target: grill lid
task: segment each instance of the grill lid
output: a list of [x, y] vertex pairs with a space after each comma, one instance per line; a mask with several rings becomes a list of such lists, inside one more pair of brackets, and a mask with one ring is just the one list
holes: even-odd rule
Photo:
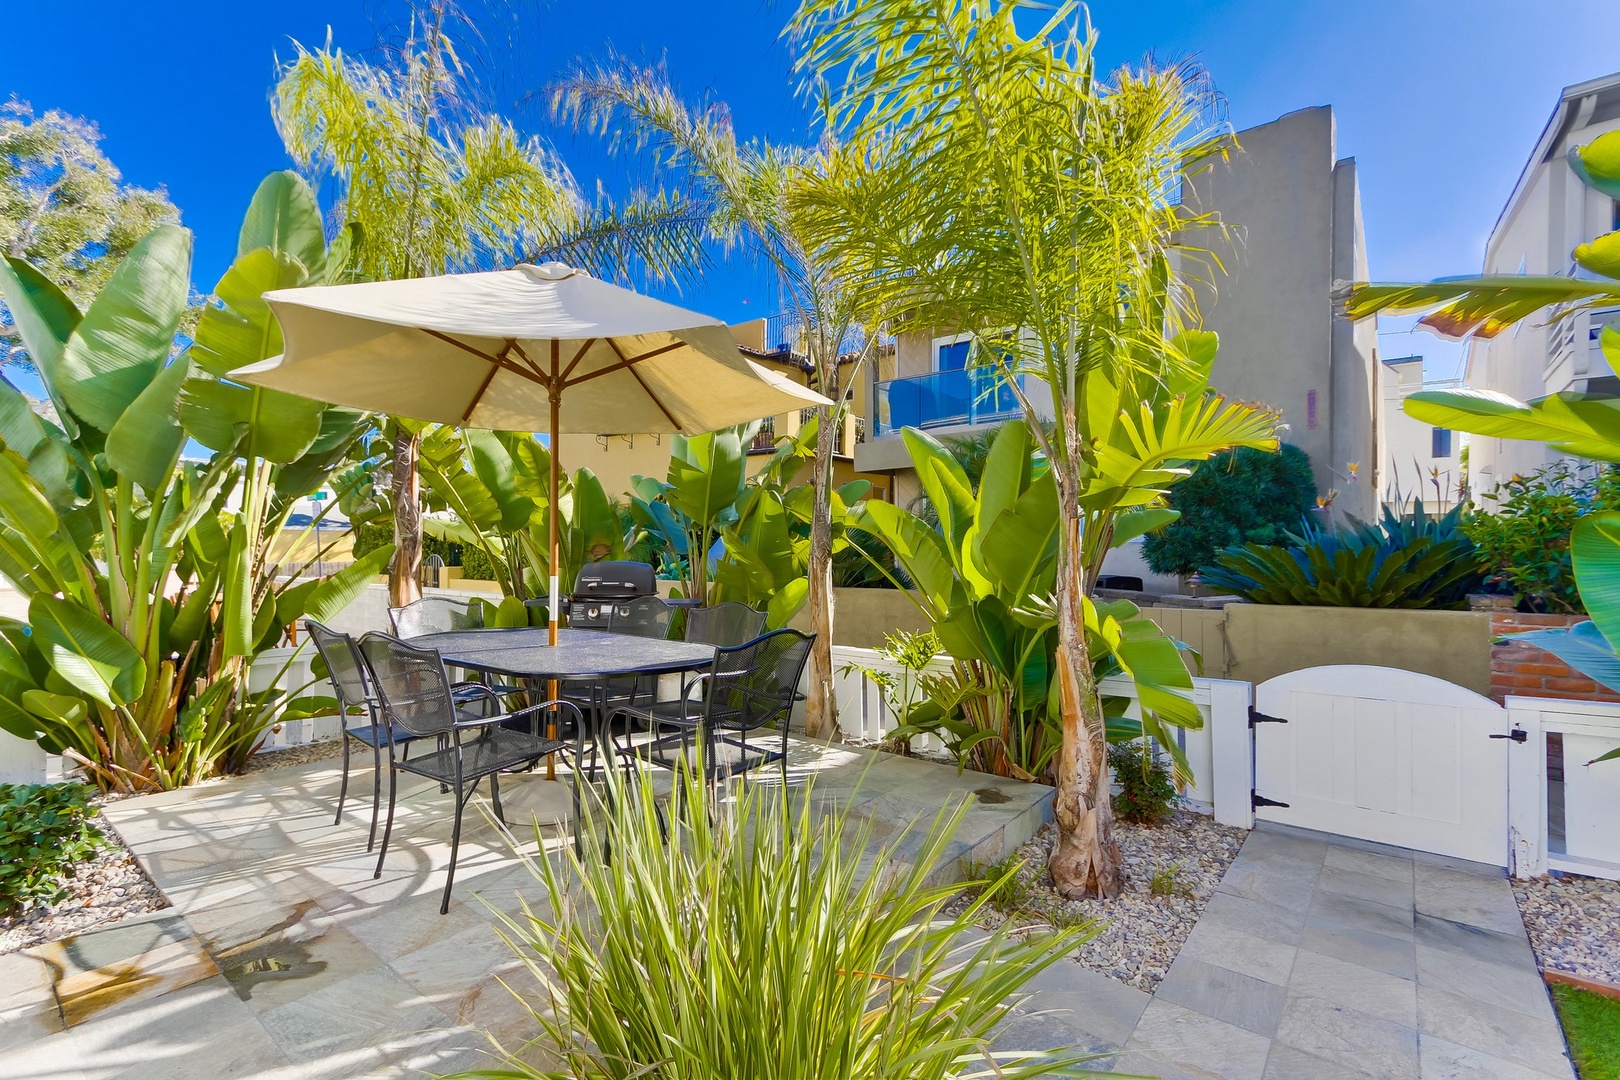
[[656, 591], [655, 571], [651, 565], [632, 561], [599, 561], [585, 564], [581, 569], [575, 583], [572, 600], [608, 599], [615, 600], [654, 595]]

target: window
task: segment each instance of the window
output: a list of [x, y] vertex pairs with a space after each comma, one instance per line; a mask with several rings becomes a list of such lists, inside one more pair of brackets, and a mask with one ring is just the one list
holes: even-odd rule
[[954, 340], [946, 340], [936, 344], [935, 371], [965, 370], [967, 364], [971, 347], [971, 339], [965, 336]]
[[1448, 458], [1452, 456], [1452, 430], [1437, 427], [1432, 430], [1432, 458]]

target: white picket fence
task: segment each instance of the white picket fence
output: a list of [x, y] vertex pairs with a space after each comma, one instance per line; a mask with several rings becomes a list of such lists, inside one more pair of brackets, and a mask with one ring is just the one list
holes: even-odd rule
[[[1250, 756], [1248, 711], [1251, 700], [1251, 684], [1226, 680], [1194, 679], [1193, 699], [1205, 721], [1200, 729], [1175, 729], [1175, 737], [1187, 757], [1195, 779], [1182, 796], [1191, 807], [1213, 812], [1220, 822], [1246, 828], [1252, 824], [1252, 762]], [[846, 737], [869, 741], [880, 740], [899, 723], [874, 674], [887, 676], [896, 681], [907, 675], [903, 668], [876, 650], [835, 645], [832, 651], [840, 729]], [[1134, 700], [1126, 715], [1140, 717], [1133, 683], [1128, 678], [1114, 677], [1103, 681], [1102, 692]], [[923, 670], [929, 674], [947, 673], [952, 660], [941, 653]], [[937, 740], [926, 738], [912, 742], [919, 749], [941, 749]], [[921, 695], [913, 692], [913, 702]]]
[[1514, 877], [1535, 877], [1554, 870], [1620, 880], [1620, 763], [1620, 759], [1591, 764], [1592, 760], [1620, 746], [1620, 705], [1535, 698], [1510, 697], [1506, 703], [1510, 728], [1525, 735], [1522, 743], [1511, 747], [1508, 759], [1508, 816], [1511, 863]]

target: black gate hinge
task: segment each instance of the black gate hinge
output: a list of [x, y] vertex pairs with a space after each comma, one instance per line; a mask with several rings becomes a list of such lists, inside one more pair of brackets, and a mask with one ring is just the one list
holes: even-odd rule
[[1522, 728], [1517, 728], [1507, 734], [1493, 733], [1487, 736], [1492, 739], [1507, 739], [1517, 743], [1523, 743], [1527, 741], [1528, 737], [1528, 733]]
[[1251, 792], [1251, 798], [1252, 808], [1268, 807], [1291, 808], [1289, 803], [1271, 799]]
[[1272, 723], [1285, 724], [1289, 722], [1287, 719], [1273, 716], [1259, 712], [1255, 707], [1251, 706], [1248, 711], [1249, 725], [1251, 728], [1260, 723]]

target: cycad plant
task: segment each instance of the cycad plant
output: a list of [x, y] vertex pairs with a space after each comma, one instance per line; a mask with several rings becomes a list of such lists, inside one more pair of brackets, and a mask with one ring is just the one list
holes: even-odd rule
[[504, 920], [503, 935], [542, 987], [529, 1006], [537, 1037], [524, 1047], [510, 1047], [503, 1065], [466, 1076], [568, 1080], [798, 1080], [882, 1077], [891, 1080], [956, 1080], [1097, 1075], [1071, 1050], [991, 1051], [992, 1036], [1029, 982], [1095, 932], [1090, 925], [1038, 934], [1013, 933], [1009, 923], [986, 935], [974, 925], [993, 888], [952, 914], [945, 909], [960, 889], [929, 883], [950, 857], [952, 835], [967, 805], [943, 808], [923, 836], [893, 840], [874, 853], [872, 830], [809, 792], [753, 784], [726, 798], [712, 800], [702, 779], [684, 770], [677, 776], [678, 798], [695, 811], [666, 818], [648, 783], [629, 791], [617, 779], [608, 804], [592, 801], [588, 832], [610, 836], [613, 860], [565, 851], [561, 868], [543, 856], [531, 866], [543, 886], [543, 903]]
[[1344, 525], [1325, 525], [1306, 517], [1284, 544], [1252, 543], [1220, 552], [1216, 565], [1201, 572], [1204, 584], [1256, 603], [1340, 607], [1459, 609], [1465, 607], [1468, 593], [1478, 588], [1483, 579], [1482, 559], [1463, 529], [1466, 508], [1459, 506], [1438, 517], [1429, 515], [1418, 500], [1411, 512], [1401, 513], [1386, 504], [1378, 524], [1352, 519]]

